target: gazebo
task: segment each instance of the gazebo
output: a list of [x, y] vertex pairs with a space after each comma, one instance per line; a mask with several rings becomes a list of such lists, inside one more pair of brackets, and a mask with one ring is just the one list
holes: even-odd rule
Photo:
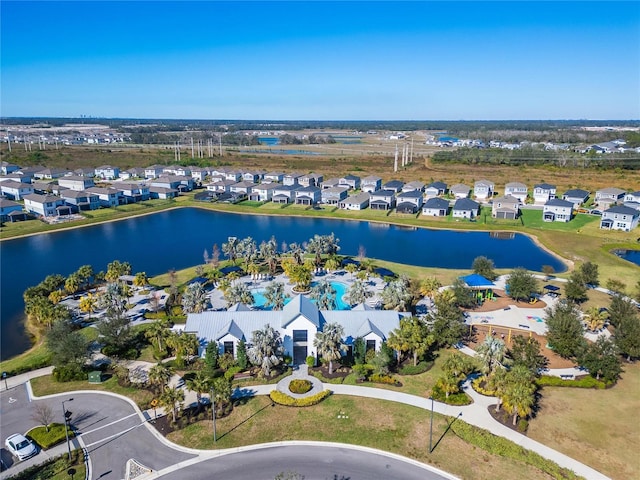
[[459, 277], [465, 284], [469, 288], [474, 291], [478, 303], [482, 303], [484, 300], [493, 299], [493, 290], [495, 287], [494, 283], [481, 275], [477, 274], [470, 274], [470, 275]]

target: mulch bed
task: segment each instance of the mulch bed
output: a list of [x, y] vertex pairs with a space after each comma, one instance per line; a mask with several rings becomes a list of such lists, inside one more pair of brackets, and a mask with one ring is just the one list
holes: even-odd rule
[[[516, 432], [526, 435], [526, 430], [524, 431], [519, 430], [516, 426], [513, 425], [513, 415], [512, 415], [505, 411], [503, 406], [501, 406], [500, 411], [496, 413], [495, 410], [495, 404], [487, 407], [489, 413], [493, 419]], [[518, 422], [522, 421], [519, 417]]]
[[[320, 373], [323, 377], [328, 379], [343, 378], [347, 376], [351, 373], [351, 369], [347, 367], [344, 367], [337, 363], [334, 366], [332, 374], [329, 374], [329, 370], [328, 366], [323, 365], [319, 367], [309, 368], [309, 372], [316, 372]], [[338, 371], [340, 370], [347, 370], [345, 371]]]
[[[210, 405], [203, 405], [199, 412], [197, 407], [192, 407], [186, 408], [178, 412], [177, 422], [173, 424], [173, 418], [171, 412], [164, 416], [160, 416], [156, 419], [150, 421], [149, 423], [154, 426], [159, 433], [166, 437], [170, 433], [185, 427], [190, 424], [204, 420], [211, 419], [211, 409]], [[216, 418], [219, 419], [227, 416], [233, 411], [233, 401], [218, 410]]]

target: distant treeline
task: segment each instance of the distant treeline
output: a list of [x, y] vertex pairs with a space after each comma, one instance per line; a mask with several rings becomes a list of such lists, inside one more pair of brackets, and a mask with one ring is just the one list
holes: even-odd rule
[[517, 150], [512, 150], [496, 148], [479, 149], [475, 148], [461, 148], [435, 152], [431, 158], [434, 163], [481, 164], [525, 165], [553, 165], [561, 167], [583, 167], [618, 168], [632, 170], [640, 170], [640, 155], [636, 153], [604, 154], [600, 155], [590, 152], [585, 154], [569, 151], [551, 151], [538, 148], [526, 147]]
[[286, 134], [279, 137], [280, 144], [285, 145], [291, 145], [314, 144], [332, 144], [336, 143], [335, 139], [331, 135], [325, 136], [310, 135], [304, 138], [301, 138], [295, 135]]

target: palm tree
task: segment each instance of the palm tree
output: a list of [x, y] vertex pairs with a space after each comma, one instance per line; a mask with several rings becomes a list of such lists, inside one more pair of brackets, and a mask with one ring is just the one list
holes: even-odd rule
[[308, 291], [313, 275], [312, 277], [311, 269], [305, 264], [299, 265], [294, 263], [288, 266], [288, 274], [289, 278], [295, 285], [293, 290], [300, 291]]
[[91, 284], [91, 280], [92, 280], [95, 274], [92, 266], [90, 265], [84, 265], [79, 267], [76, 273], [78, 276], [83, 287], [87, 287]]
[[238, 257], [240, 253], [240, 240], [236, 237], [228, 237], [228, 241], [222, 244], [222, 251], [229, 260], [235, 265]]
[[211, 387], [211, 383], [207, 375], [202, 371], [198, 371], [195, 376], [191, 379], [187, 380], [186, 385], [188, 389], [196, 393], [198, 409], [201, 409], [201, 404], [202, 394], [209, 392]]
[[506, 410], [513, 415], [513, 425], [516, 426], [517, 424], [518, 417], [525, 418], [532, 413], [532, 408], [535, 401], [535, 386], [533, 389], [531, 384], [526, 384], [519, 382], [509, 382], [503, 394], [502, 399]]
[[284, 283], [275, 281], [268, 284], [264, 292], [264, 296], [266, 301], [266, 306], [271, 306], [273, 310], [282, 310], [288, 297], [285, 293], [284, 288]]
[[319, 310], [335, 310], [337, 306], [336, 295], [336, 291], [328, 280], [324, 279], [319, 281], [316, 286], [312, 287], [310, 297], [315, 300]]
[[345, 270], [350, 274], [350, 277], [353, 281], [353, 275], [358, 269], [357, 265], [354, 263], [349, 263], [345, 266]]
[[93, 294], [89, 293], [80, 299], [79, 306], [80, 310], [85, 313], [91, 313], [95, 311], [97, 307], [97, 299]]
[[340, 267], [340, 263], [336, 256], [331, 256], [326, 260], [325, 264], [325, 268], [330, 271], [333, 272], [337, 271]]
[[240, 282], [230, 286], [224, 293], [224, 296], [227, 301], [227, 305], [231, 306], [237, 303], [242, 303], [248, 305], [253, 305], [255, 302], [253, 295], [245, 283]]
[[476, 348], [477, 356], [481, 363], [481, 370], [489, 376], [491, 376], [492, 372], [498, 368], [503, 368], [507, 360], [506, 357], [506, 353], [505, 342], [488, 334], [483, 343]]
[[270, 376], [270, 368], [281, 363], [283, 350], [282, 341], [280, 337], [280, 333], [268, 324], [261, 330], [257, 330], [252, 333], [252, 338], [251, 345], [247, 351], [249, 359], [254, 365], [261, 367], [263, 375], [267, 377]]
[[157, 350], [160, 352], [164, 352], [163, 343], [170, 335], [169, 323], [166, 319], [158, 319], [153, 322], [149, 324], [145, 332], [145, 336], [153, 341], [155, 341]]
[[223, 376], [213, 379], [211, 384], [211, 388], [213, 391], [214, 398], [211, 400], [215, 400], [216, 408], [217, 409], [230, 402], [231, 400], [233, 390], [232, 386], [232, 382]]
[[160, 395], [159, 400], [160, 406], [161, 406], [168, 410], [171, 410], [174, 424], [177, 419], [177, 412], [185, 398], [184, 390], [168, 387], [170, 386], [165, 386], [163, 393]]
[[199, 313], [205, 310], [208, 304], [206, 292], [201, 283], [195, 281], [187, 286], [182, 296], [182, 301], [183, 311], [186, 313]]
[[133, 285], [139, 287], [143, 287], [147, 285], [148, 283], [148, 278], [145, 272], [138, 272], [135, 276], [133, 281]]
[[260, 271], [260, 267], [257, 263], [251, 262], [247, 265], [246, 269], [247, 273], [251, 274], [252, 275], [252, 279], [255, 279], [257, 275]]
[[388, 338], [387, 345], [400, 353], [397, 360], [401, 361], [401, 354], [405, 352], [411, 352], [413, 355], [413, 361], [414, 367], [418, 362], [418, 358], [423, 356], [435, 342], [435, 338], [430, 332], [428, 326], [420, 319], [416, 317], [411, 317], [407, 318], [402, 318], [398, 327], [392, 331]]
[[340, 360], [342, 352], [347, 350], [347, 346], [343, 343], [342, 338], [344, 335], [344, 329], [339, 323], [325, 323], [322, 331], [317, 333], [314, 340], [314, 345], [321, 357], [329, 362], [329, 375], [333, 374], [333, 360]]
[[351, 305], [365, 303], [366, 299], [374, 295], [366, 287], [363, 281], [359, 280], [355, 280], [352, 284], [345, 296], [345, 300]]
[[195, 335], [190, 333], [181, 332], [171, 334], [167, 339], [167, 345], [174, 350], [176, 358], [176, 364], [180, 366], [184, 365], [184, 358], [197, 354], [199, 346], [198, 338]]
[[307, 242], [307, 252], [315, 255], [315, 266], [320, 267], [322, 263], [322, 254], [335, 255], [339, 250], [338, 241], [332, 232], [330, 235], [319, 235], [317, 234]]
[[445, 393], [445, 397], [448, 399], [449, 395], [455, 393], [459, 392], [459, 384], [460, 380], [459, 379], [449, 375], [442, 375], [437, 381], [435, 385], [439, 388]]
[[55, 305], [56, 305], [65, 298], [65, 294], [63, 290], [58, 289], [53, 291], [48, 295], [48, 299]]
[[432, 305], [434, 296], [442, 285], [435, 277], [430, 277], [425, 279], [420, 282], [419, 291], [421, 295], [430, 299]]
[[492, 376], [487, 378], [487, 385], [489, 389], [493, 391], [495, 396], [498, 398], [498, 402], [496, 403], [495, 412], [498, 413], [502, 404], [505, 391], [508, 385], [507, 370], [505, 369], [497, 369]]
[[260, 256], [263, 260], [268, 266], [270, 274], [274, 275], [276, 272], [279, 256], [277, 249], [278, 248], [277, 243], [275, 237], [273, 237], [267, 242], [261, 242], [259, 249]]
[[447, 358], [444, 362], [442, 366], [443, 371], [444, 371], [452, 377], [460, 380], [464, 378], [473, 368], [470, 361], [469, 362], [469, 357], [458, 352], [455, 352]]
[[108, 315], [120, 316], [125, 312], [126, 308], [127, 300], [121, 291], [120, 285], [116, 283], [108, 283], [106, 288], [100, 297], [98, 304], [100, 308], [105, 308]]
[[408, 308], [413, 297], [405, 281], [400, 279], [390, 282], [383, 290], [381, 296], [386, 310], [407, 311]]
[[172, 368], [162, 363], [159, 363], [150, 369], [148, 374], [149, 382], [152, 386], [157, 386], [160, 391], [166, 386], [173, 375], [174, 372]]
[[598, 331], [604, 327], [607, 317], [606, 311], [602, 311], [597, 307], [592, 307], [587, 310], [584, 317], [587, 327], [590, 331], [594, 332]]
[[74, 273], [68, 276], [65, 282], [65, 290], [71, 295], [75, 295], [79, 290], [81, 285], [81, 281], [78, 275]]
[[303, 263], [303, 258], [304, 250], [301, 245], [297, 243], [293, 243], [289, 245], [289, 252], [291, 256], [291, 257], [297, 265], [302, 265]]

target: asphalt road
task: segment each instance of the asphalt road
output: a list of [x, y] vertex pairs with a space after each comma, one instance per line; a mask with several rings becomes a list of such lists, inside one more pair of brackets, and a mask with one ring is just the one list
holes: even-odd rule
[[[31, 428], [42, 423], [33, 418], [36, 404], [48, 404], [54, 413], [54, 422], [62, 423], [63, 419], [62, 401], [73, 397], [73, 401], [65, 402], [66, 409], [72, 412], [71, 420], [74, 427], [83, 440], [91, 459], [93, 479], [110, 480], [118, 480], [124, 478], [126, 461], [132, 458], [152, 469], [159, 470], [194, 456], [170, 448], [164, 445], [149, 432], [131, 405], [127, 402], [116, 397], [98, 394], [73, 394], [29, 402], [25, 385], [0, 392], [0, 437], [3, 447], [5, 438], [14, 433], [25, 433]], [[42, 453], [23, 463], [23, 465], [41, 463], [44, 459]], [[1, 478], [13, 473], [18, 469], [9, 466], [8, 470], [2, 473]], [[10, 460], [10, 455], [3, 449], [2, 458]]]
[[166, 480], [202, 480], [223, 478], [227, 480], [274, 480], [279, 474], [286, 480], [348, 480], [441, 480], [449, 478], [407, 462], [386, 456], [347, 448], [311, 446], [282, 446], [242, 452], [207, 460], [157, 477]]

